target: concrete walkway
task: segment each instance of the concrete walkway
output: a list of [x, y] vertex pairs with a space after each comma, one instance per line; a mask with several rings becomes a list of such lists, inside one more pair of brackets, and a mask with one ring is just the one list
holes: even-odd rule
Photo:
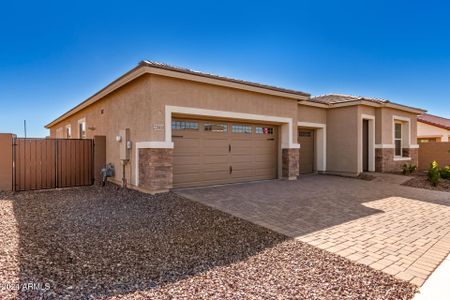
[[302, 177], [296, 181], [282, 181], [278, 180], [192, 189], [177, 190], [179, 194], [299, 240], [385, 272], [420, 286], [450, 252], [450, 193], [425, 190], [397, 185], [399, 178], [392, 180], [381, 178], [371, 181], [331, 176], [314, 175]]
[[431, 275], [420, 289], [416, 295], [413, 300], [448, 300], [450, 297], [450, 254], [438, 267]]

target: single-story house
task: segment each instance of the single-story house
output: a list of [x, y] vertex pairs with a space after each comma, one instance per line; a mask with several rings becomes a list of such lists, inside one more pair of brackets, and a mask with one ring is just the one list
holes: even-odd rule
[[423, 114], [418, 116], [417, 121], [417, 137], [419, 143], [428, 142], [448, 142], [450, 134], [450, 119], [445, 118], [429, 114]]
[[106, 136], [106, 161], [114, 164], [116, 171], [113, 181], [120, 182], [122, 178], [122, 165], [127, 182], [133, 187], [152, 192], [165, 190], [175, 187], [195, 186], [280, 178], [295, 180], [300, 173], [324, 172], [353, 175], [366, 171], [390, 172], [399, 170], [404, 163], [417, 164], [418, 148], [416, 136], [417, 128], [416, 118], [423, 110], [380, 99], [342, 95], [328, 95], [312, 97], [308, 93], [214, 75], [147, 61], [143, 61], [136, 67], [114, 81], [94, 95], [46, 125], [52, 138], [91, 138], [97, 135]]

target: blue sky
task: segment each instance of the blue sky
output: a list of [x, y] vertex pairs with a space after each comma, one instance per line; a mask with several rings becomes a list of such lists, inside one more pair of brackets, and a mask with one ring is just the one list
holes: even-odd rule
[[23, 119], [27, 120], [29, 136], [46, 136], [44, 125], [91, 95], [144, 59], [153, 60], [236, 78], [301, 90], [312, 94], [341, 93], [385, 98], [408, 105], [424, 108], [431, 113], [450, 118], [450, 5], [444, 1], [275, 1], [271, 2], [217, 1], [104, 1], [32, 1], [3, 1], [0, 14], [0, 132], [13, 132], [23, 136]]

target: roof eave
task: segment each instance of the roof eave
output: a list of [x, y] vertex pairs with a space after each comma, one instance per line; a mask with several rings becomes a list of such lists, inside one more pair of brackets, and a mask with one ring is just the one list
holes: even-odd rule
[[443, 125], [428, 121], [419, 119], [417, 119], [417, 121], [422, 123], [436, 127], [447, 130], [450, 130], [450, 126], [447, 126]]
[[354, 99], [356, 100], [351, 100], [343, 102], [337, 103], [331, 103], [327, 104], [313, 101], [309, 100], [299, 101], [299, 104], [302, 104], [326, 108], [334, 108], [359, 105], [364, 105], [374, 107], [387, 107], [408, 112], [413, 113], [418, 115], [422, 114], [427, 111], [422, 109], [407, 106], [391, 102], [376, 102], [365, 99]]

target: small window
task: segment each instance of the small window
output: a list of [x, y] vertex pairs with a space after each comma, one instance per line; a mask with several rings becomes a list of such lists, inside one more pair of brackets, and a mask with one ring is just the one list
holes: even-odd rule
[[86, 137], [86, 123], [85, 119], [83, 119], [78, 121], [78, 126], [79, 138], [81, 139], [85, 139]]
[[421, 138], [423, 139], [418, 139], [419, 144], [420, 143], [423, 143], [436, 142], [436, 138]]
[[311, 131], [299, 131], [299, 137], [311, 137], [312, 134]]
[[232, 132], [235, 133], [240, 133], [251, 134], [252, 132], [252, 127], [249, 125], [241, 125], [233, 124], [232, 127]]
[[71, 136], [71, 125], [67, 125], [66, 128], [66, 138], [71, 138], [72, 134]]
[[394, 144], [395, 142], [395, 156], [402, 156], [402, 124], [400, 123], [395, 123]]
[[198, 124], [197, 122], [187, 121], [172, 121], [172, 129], [175, 130], [198, 130]]
[[272, 127], [256, 127], [255, 130], [256, 134], [261, 134], [272, 135], [274, 132], [274, 128]]
[[227, 124], [217, 124], [205, 123], [204, 125], [204, 129], [205, 131], [214, 132], [227, 132]]

